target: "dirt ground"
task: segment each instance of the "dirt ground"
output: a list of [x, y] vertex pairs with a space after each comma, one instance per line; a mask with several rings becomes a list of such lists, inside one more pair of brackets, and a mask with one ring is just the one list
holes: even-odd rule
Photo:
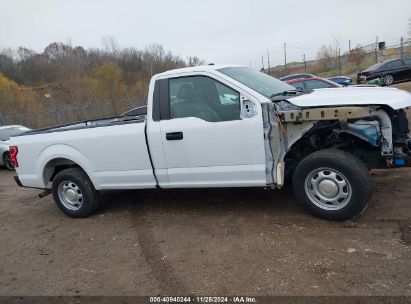
[[[411, 295], [411, 169], [373, 171], [374, 193], [368, 209], [363, 216], [355, 220], [339, 223], [320, 220], [305, 213], [295, 200], [291, 190], [272, 191], [260, 189], [248, 189], [133, 191], [106, 193], [101, 211], [94, 216], [84, 219], [71, 219], [59, 211], [50, 195], [40, 200], [37, 196], [39, 190], [19, 188], [12, 179], [14, 173], [0, 170], [0, 295], [200, 295]], [[398, 85], [411, 89], [411, 83]]]

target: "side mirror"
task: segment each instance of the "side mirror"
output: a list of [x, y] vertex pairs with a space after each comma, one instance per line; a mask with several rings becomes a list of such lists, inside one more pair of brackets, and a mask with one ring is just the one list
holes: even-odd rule
[[244, 118], [250, 118], [256, 115], [255, 105], [249, 100], [243, 100], [242, 102], [241, 113], [242, 111], [241, 116]]

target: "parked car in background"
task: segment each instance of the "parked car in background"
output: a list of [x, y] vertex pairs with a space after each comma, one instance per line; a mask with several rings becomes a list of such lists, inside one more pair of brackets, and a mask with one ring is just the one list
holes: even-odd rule
[[17, 125], [11, 125], [9, 126], [4, 126], [0, 127], [0, 166], [4, 166], [5, 167], [9, 170], [14, 170], [14, 167], [11, 160], [9, 149], [9, 140], [11, 136], [13, 136], [21, 134], [30, 130], [30, 129], [23, 126]]
[[0, 141], [0, 156], [1, 154], [0, 161], [0, 166], [4, 166], [5, 167], [9, 170], [13, 170], [14, 168], [13, 164], [12, 163], [9, 151], [9, 142], [7, 141]]
[[297, 74], [294, 74], [282, 77], [281, 77], [278, 79], [285, 82], [290, 80], [304, 78], [308, 78], [315, 77], [314, 75], [307, 73], [301, 73]]
[[342, 86], [336, 83], [323, 78], [317, 77], [311, 77], [309, 78], [295, 79], [286, 81], [286, 84], [287, 83], [296, 88], [302, 90], [320, 89], [323, 88], [338, 88], [342, 87]]
[[350, 77], [346, 76], [336, 76], [327, 78], [329, 80], [336, 83], [341, 85], [343, 86], [347, 86], [352, 85], [352, 79]]
[[10, 137], [21, 134], [25, 132], [32, 130], [28, 128], [20, 125], [8, 125], [6, 126], [0, 126], [0, 141], [6, 141], [10, 139]]
[[357, 76], [357, 82], [359, 83], [368, 81], [380, 78], [383, 79], [385, 85], [390, 85], [394, 83], [407, 80], [411, 80], [411, 58], [405, 58], [403, 59], [397, 59], [389, 60], [378, 63], [371, 66], [365, 70], [358, 73]]

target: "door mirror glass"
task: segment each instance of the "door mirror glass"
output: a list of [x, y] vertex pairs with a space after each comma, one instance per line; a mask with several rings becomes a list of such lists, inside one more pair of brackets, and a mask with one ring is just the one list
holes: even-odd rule
[[243, 100], [242, 103], [242, 111], [241, 116], [244, 118], [250, 118], [256, 115], [255, 105], [249, 100]]

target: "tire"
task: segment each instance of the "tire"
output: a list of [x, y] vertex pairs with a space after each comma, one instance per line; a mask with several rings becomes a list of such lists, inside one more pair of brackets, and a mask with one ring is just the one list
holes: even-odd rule
[[343, 221], [354, 217], [361, 214], [367, 206], [372, 193], [372, 184], [370, 175], [368, 169], [362, 161], [350, 154], [344, 151], [333, 149], [316, 151], [303, 159], [298, 165], [293, 176], [293, 186], [294, 194], [308, 212], [317, 217], [329, 220]]
[[392, 85], [394, 82], [394, 77], [390, 74], [388, 74], [383, 77], [384, 81], [384, 84], [387, 85]]
[[81, 218], [86, 217], [95, 212], [99, 206], [98, 194], [89, 178], [85, 172], [78, 168], [70, 168], [61, 171], [54, 177], [52, 185], [52, 193], [57, 206], [67, 215], [74, 218]]
[[10, 154], [9, 152], [5, 152], [3, 155], [3, 162], [5, 167], [10, 171], [14, 171], [15, 169], [13, 164], [11, 160]]

